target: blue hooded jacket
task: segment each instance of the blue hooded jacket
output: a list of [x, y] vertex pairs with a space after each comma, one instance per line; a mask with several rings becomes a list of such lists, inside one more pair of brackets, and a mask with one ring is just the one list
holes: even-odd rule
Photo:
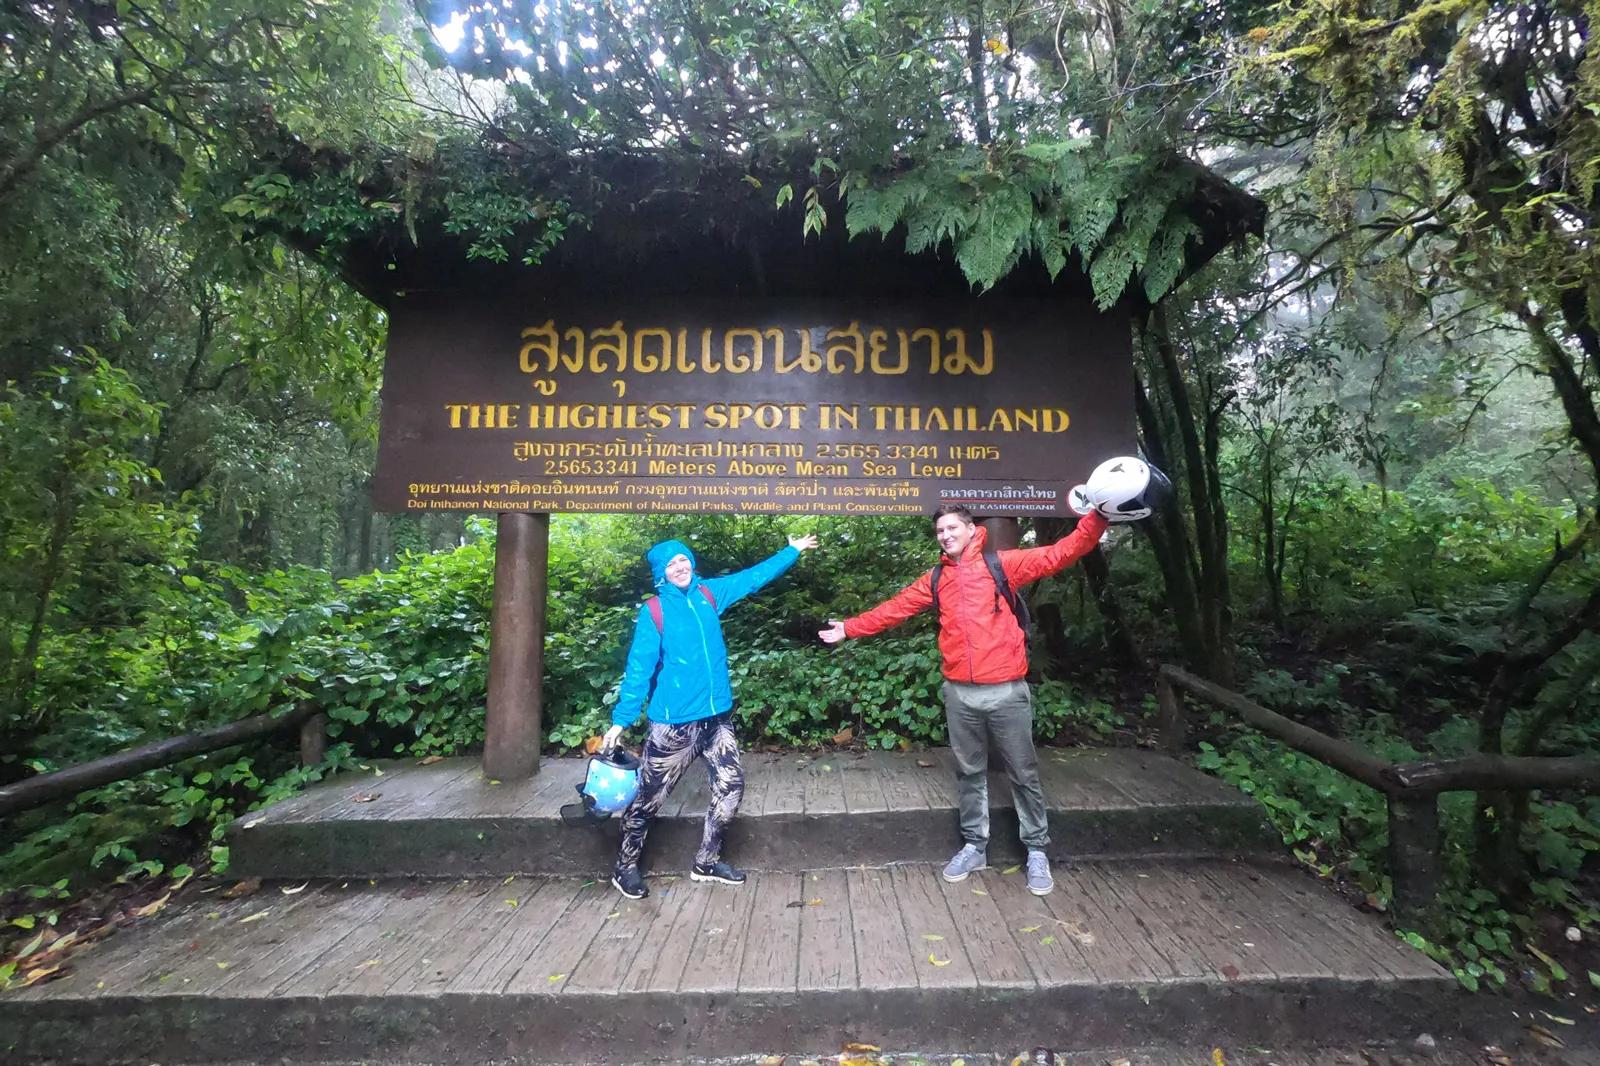
[[[682, 553], [696, 566], [693, 551], [680, 541], [670, 540], [655, 545], [646, 554], [662, 609], [663, 625], [659, 632], [647, 604], [640, 605], [612, 722], [625, 728], [636, 724], [642, 709], [653, 723], [679, 724], [713, 716], [729, 710], [733, 703], [726, 653], [719, 617], [734, 604], [765, 586], [793, 565], [801, 553], [790, 546], [746, 570], [716, 578], [701, 578], [696, 570], [687, 589], [680, 589], [667, 580], [664, 569], [673, 558]], [[702, 584], [710, 590], [715, 608], [698, 588]], [[653, 674], [657, 676], [653, 692], [649, 689]]]

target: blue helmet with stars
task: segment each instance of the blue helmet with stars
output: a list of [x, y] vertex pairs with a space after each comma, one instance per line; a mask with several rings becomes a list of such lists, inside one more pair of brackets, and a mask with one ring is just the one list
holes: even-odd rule
[[619, 746], [611, 752], [598, 754], [590, 758], [585, 779], [579, 790], [587, 813], [601, 817], [609, 816], [625, 809], [638, 794], [640, 761]]

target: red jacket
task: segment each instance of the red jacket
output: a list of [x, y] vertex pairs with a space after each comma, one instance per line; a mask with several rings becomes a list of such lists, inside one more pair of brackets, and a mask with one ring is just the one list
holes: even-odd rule
[[[998, 596], [995, 583], [982, 557], [988, 531], [979, 526], [957, 562], [947, 562], [939, 586], [940, 625], [939, 642], [944, 677], [962, 683], [1002, 683], [1026, 676], [1028, 668], [1025, 638], [1012, 610]], [[998, 552], [1002, 568], [1014, 590], [1066, 568], [1094, 548], [1108, 524], [1098, 513], [1081, 518], [1074, 530], [1048, 547]], [[903, 622], [931, 606], [931, 570], [892, 597], [870, 610], [844, 621], [846, 636], [853, 638], [875, 635]]]

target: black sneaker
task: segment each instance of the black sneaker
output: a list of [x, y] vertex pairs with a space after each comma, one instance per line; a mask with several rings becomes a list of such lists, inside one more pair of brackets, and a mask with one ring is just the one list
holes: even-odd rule
[[649, 890], [637, 867], [616, 868], [610, 883], [624, 896], [630, 899], [641, 899], [649, 896]]
[[746, 873], [723, 862], [718, 861], [710, 864], [694, 864], [691, 869], [691, 880], [696, 881], [717, 882], [734, 885], [743, 884], [746, 880]]

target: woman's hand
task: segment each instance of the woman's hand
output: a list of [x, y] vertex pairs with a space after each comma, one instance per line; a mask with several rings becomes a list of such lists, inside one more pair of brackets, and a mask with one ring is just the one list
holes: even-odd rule
[[788, 544], [799, 552], [803, 553], [805, 551], [817, 547], [818, 543], [818, 537], [814, 534], [809, 534], [798, 537], [792, 535], [788, 536]]
[[818, 631], [819, 638], [826, 644], [832, 645], [841, 642], [847, 638], [844, 623], [838, 620], [830, 620], [829, 627]]

